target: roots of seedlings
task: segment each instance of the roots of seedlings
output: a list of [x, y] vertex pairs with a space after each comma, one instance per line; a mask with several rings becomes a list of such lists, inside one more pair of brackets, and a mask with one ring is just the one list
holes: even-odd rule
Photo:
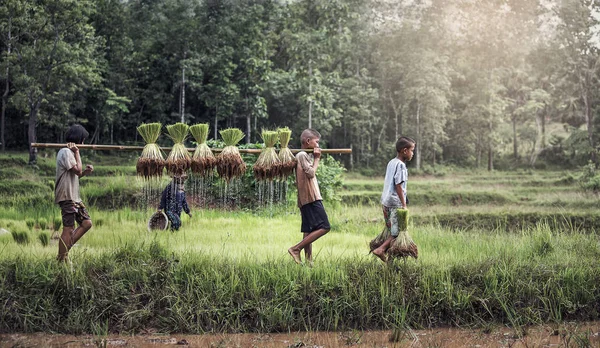
[[201, 143], [196, 149], [192, 158], [191, 169], [193, 173], [198, 174], [205, 177], [210, 175], [214, 169], [216, 165], [217, 160], [208, 146], [204, 143]]
[[259, 157], [253, 167], [254, 175], [257, 181], [272, 180], [280, 176], [281, 174], [281, 165], [278, 157], [274, 147], [266, 147], [261, 153]]
[[376, 249], [380, 247], [391, 235], [389, 228], [385, 227], [381, 233], [375, 238], [370, 242], [369, 247], [370, 245], [370, 250], [371, 252]]
[[145, 179], [149, 179], [155, 177], [161, 177], [165, 166], [165, 160], [158, 158], [147, 158], [139, 157], [136, 166], [137, 175]]
[[188, 151], [182, 143], [176, 143], [173, 147], [167, 158], [166, 162], [167, 172], [170, 176], [182, 176], [191, 166], [192, 161]]
[[192, 172], [201, 176], [205, 177], [210, 175], [214, 169], [216, 165], [217, 159], [214, 157], [204, 157], [202, 158], [192, 158], [191, 167]]
[[290, 149], [286, 147], [282, 147], [280, 151], [278, 156], [281, 163], [280, 177], [283, 179], [293, 174], [296, 168], [297, 163], [295, 157], [292, 153]]
[[404, 258], [410, 256], [416, 259], [418, 258], [418, 248], [417, 246], [408, 234], [408, 231], [402, 231], [396, 239], [392, 242], [392, 246], [388, 250], [388, 256], [395, 258], [400, 257]]
[[229, 182], [234, 178], [241, 177], [245, 173], [246, 169], [246, 165], [239, 153], [239, 150], [234, 146], [226, 146], [221, 153], [217, 158], [217, 162], [216, 166], [218, 175], [222, 178], [227, 182]]

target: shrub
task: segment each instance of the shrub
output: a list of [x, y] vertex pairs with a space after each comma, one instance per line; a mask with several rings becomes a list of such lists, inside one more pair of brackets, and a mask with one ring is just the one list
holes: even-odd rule
[[45, 232], [43, 232], [38, 235], [38, 239], [43, 247], [45, 247], [49, 245], [49, 241], [50, 237], [49, 233]]
[[35, 227], [35, 220], [30, 218], [27, 218], [25, 221], [26, 224], [30, 231], [31, 230]]
[[54, 218], [53, 222], [53, 226], [52, 226], [54, 231], [59, 231], [62, 223], [62, 218]]
[[28, 244], [29, 242], [29, 236], [28, 231], [22, 228], [17, 228], [13, 230], [12, 229], [11, 234], [12, 236], [14, 241], [18, 244]]
[[39, 227], [41, 230], [45, 230], [48, 226], [48, 222], [46, 218], [39, 218], [37, 221], [37, 223]]

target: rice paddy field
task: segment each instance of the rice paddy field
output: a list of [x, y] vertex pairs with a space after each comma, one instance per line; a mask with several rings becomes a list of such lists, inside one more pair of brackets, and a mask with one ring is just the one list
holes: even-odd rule
[[[56, 263], [57, 241], [51, 234], [61, 211], [52, 202], [53, 160], [41, 161], [37, 170], [23, 164], [25, 157], [17, 154], [0, 157], [0, 205], [0, 333], [27, 333], [40, 332], [82, 335], [138, 334], [148, 332], [192, 334], [321, 332], [355, 332], [388, 330], [401, 341], [410, 342], [409, 331], [456, 328], [489, 332], [497, 328], [510, 328], [517, 337], [527, 336], [529, 326], [586, 324], [589, 330], [578, 336], [586, 346], [598, 346], [600, 307], [600, 252], [598, 195], [580, 190], [576, 172], [511, 171], [507, 172], [463, 171], [438, 176], [410, 174], [408, 187], [411, 218], [409, 233], [419, 248], [419, 259], [398, 260], [385, 264], [369, 253], [368, 243], [384, 228], [379, 200], [383, 178], [368, 178], [346, 172], [343, 189], [337, 192], [337, 200], [324, 201], [333, 229], [313, 245], [314, 265], [296, 265], [286, 250], [301, 239], [299, 213], [291, 191], [285, 203], [239, 209], [193, 206], [191, 219], [183, 213], [181, 230], [149, 232], [145, 223], [157, 207], [143, 204], [143, 185], [136, 179], [134, 162], [126, 158], [117, 163], [97, 161], [94, 176], [81, 179], [83, 196], [95, 225], [70, 252], [71, 265]], [[188, 189], [188, 201], [195, 190]]]

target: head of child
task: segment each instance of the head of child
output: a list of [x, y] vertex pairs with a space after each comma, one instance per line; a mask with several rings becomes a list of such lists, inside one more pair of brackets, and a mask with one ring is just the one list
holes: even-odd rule
[[78, 124], [73, 124], [67, 131], [65, 135], [65, 139], [67, 143], [83, 144], [85, 139], [89, 136], [89, 134], [86, 129], [82, 126]]
[[184, 174], [180, 176], [174, 176], [173, 179], [172, 184], [180, 191], [184, 191], [185, 180], [187, 179], [187, 175]]
[[321, 135], [319, 132], [313, 129], [305, 129], [301, 134], [300, 138], [301, 142], [301, 148], [310, 149], [318, 148]]
[[396, 143], [396, 150], [399, 158], [405, 162], [411, 160], [413, 156], [416, 143], [414, 140], [408, 137], [400, 137]]

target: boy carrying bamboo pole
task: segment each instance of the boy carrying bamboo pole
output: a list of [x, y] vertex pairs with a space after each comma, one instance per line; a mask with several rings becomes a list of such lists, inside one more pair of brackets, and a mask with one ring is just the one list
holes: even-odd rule
[[[92, 226], [92, 222], [88, 212], [80, 197], [79, 182], [79, 178], [93, 173], [93, 165], [87, 165], [84, 171], [77, 145], [83, 143], [89, 134], [82, 125], [74, 124], [69, 129], [66, 134], [67, 147], [59, 150], [56, 160], [55, 202], [59, 205], [61, 210], [63, 229], [59, 242], [59, 246], [57, 260], [61, 262], [68, 261], [68, 252], [73, 246]], [[79, 226], [75, 228], [75, 221]]]
[[[408, 173], [406, 163], [412, 159], [414, 152], [416, 142], [412, 139], [407, 137], [400, 137], [396, 143], [397, 156], [388, 162], [384, 182], [384, 186], [381, 199], [382, 207], [387, 230], [384, 230], [385, 239], [380, 241], [376, 238], [371, 244], [372, 253], [385, 262], [387, 261], [387, 251], [391, 248], [393, 242], [399, 234], [399, 225], [397, 213], [397, 208], [407, 209], [407, 187]], [[385, 234], [388, 230], [390, 235]]]
[[327, 215], [324, 208], [317, 179], [315, 174], [319, 165], [321, 154], [319, 143], [321, 137], [320, 133], [313, 129], [305, 129], [301, 134], [301, 149], [313, 149], [313, 160], [306, 151], [300, 151], [296, 156], [297, 161], [296, 174], [296, 180], [298, 195], [298, 206], [300, 209], [302, 219], [301, 230], [303, 234], [303, 239], [297, 244], [289, 248], [288, 252], [297, 264], [302, 262], [300, 254], [301, 250], [305, 249], [305, 258], [309, 265], [312, 264], [312, 243], [330, 231], [330, 226]]

